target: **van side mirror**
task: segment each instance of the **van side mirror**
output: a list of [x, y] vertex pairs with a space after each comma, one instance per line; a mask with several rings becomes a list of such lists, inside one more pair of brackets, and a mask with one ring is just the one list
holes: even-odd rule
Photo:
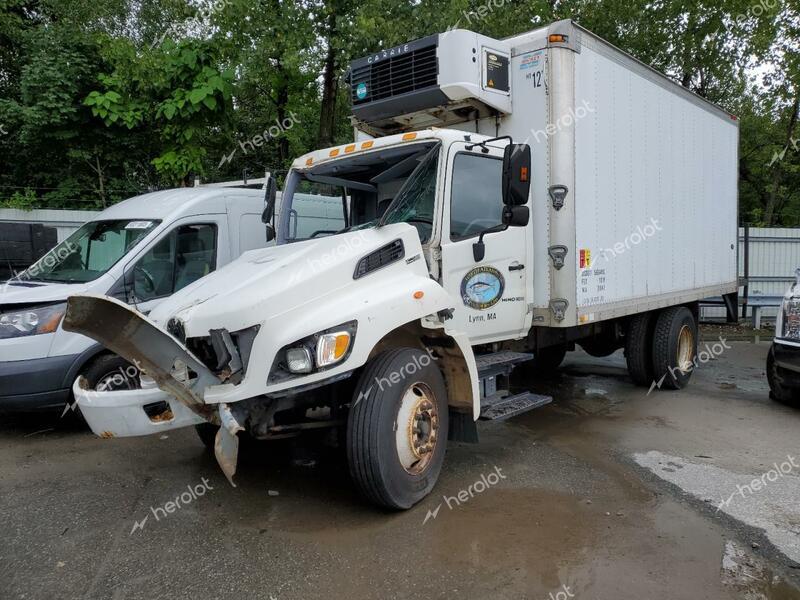
[[508, 144], [505, 148], [503, 162], [503, 174], [502, 191], [503, 201], [506, 206], [513, 207], [525, 205], [528, 201], [531, 182], [531, 147], [526, 144]]
[[276, 239], [276, 233], [274, 228], [272, 224], [268, 223], [266, 225], [266, 242], [270, 242]]

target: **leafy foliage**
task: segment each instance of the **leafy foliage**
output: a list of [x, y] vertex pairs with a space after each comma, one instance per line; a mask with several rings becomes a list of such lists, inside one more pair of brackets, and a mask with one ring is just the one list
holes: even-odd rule
[[[0, 198], [21, 206], [98, 208], [146, 190], [185, 184], [196, 174], [210, 180], [286, 170], [293, 157], [320, 146], [344, 142], [353, 138], [344, 75], [351, 59], [423, 36], [458, 27], [501, 38], [569, 17], [741, 118], [740, 183], [742, 222], [757, 224], [800, 226], [800, 51], [800, 0], [490, 0], [230, 0], [0, 0]], [[251, 144], [260, 135], [267, 143]]]

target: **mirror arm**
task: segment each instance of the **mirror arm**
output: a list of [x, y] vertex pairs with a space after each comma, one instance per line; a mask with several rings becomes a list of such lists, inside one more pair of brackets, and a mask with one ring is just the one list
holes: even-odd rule
[[497, 233], [505, 231], [510, 228], [508, 224], [500, 224], [486, 229], [480, 233], [479, 240], [473, 244], [473, 255], [475, 262], [481, 262], [485, 256], [485, 249], [484, 236], [491, 233]]

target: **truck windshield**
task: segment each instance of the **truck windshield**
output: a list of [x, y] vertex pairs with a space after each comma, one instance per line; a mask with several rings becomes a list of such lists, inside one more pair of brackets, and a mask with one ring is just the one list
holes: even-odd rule
[[[330, 235], [355, 229], [375, 226], [383, 216], [412, 178], [421, 179], [416, 175], [425, 161], [429, 162], [431, 151], [439, 146], [438, 142], [432, 141], [384, 148], [365, 153], [358, 153], [325, 163], [307, 171], [291, 171], [286, 183], [282, 203], [280, 221], [277, 225], [279, 240], [290, 242]], [[431, 219], [433, 212], [433, 194], [425, 217], [421, 199], [419, 210], [405, 221], [416, 226], [427, 226], [429, 236]], [[435, 183], [436, 160], [433, 159], [433, 175]]]
[[85, 224], [24, 272], [19, 278], [36, 281], [70, 283], [86, 283], [96, 279], [105, 273], [150, 232], [155, 228], [159, 221], [147, 220], [115, 220], [111, 221], [93, 221]]
[[429, 152], [405, 183], [381, 220], [381, 225], [405, 222], [417, 227], [422, 244], [428, 243], [433, 230], [435, 195], [438, 169], [439, 145]]

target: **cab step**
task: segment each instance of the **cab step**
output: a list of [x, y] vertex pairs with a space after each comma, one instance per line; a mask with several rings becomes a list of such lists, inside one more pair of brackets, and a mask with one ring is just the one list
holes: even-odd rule
[[498, 396], [482, 400], [480, 420], [506, 420], [531, 410], [550, 404], [554, 399], [550, 396], [540, 395], [529, 392], [525, 392], [519, 394], [507, 396]]
[[481, 419], [485, 421], [502, 421], [540, 407], [545, 406], [553, 401], [552, 396], [544, 396], [530, 392], [525, 392], [511, 396], [488, 398], [481, 403]]
[[512, 395], [510, 391], [510, 375], [516, 366], [532, 359], [532, 354], [509, 351], [503, 351], [496, 353], [481, 355], [476, 358], [480, 382], [481, 404], [481, 412], [480, 419], [485, 420], [504, 420], [543, 406], [552, 402], [552, 397], [539, 395], [528, 392]]

